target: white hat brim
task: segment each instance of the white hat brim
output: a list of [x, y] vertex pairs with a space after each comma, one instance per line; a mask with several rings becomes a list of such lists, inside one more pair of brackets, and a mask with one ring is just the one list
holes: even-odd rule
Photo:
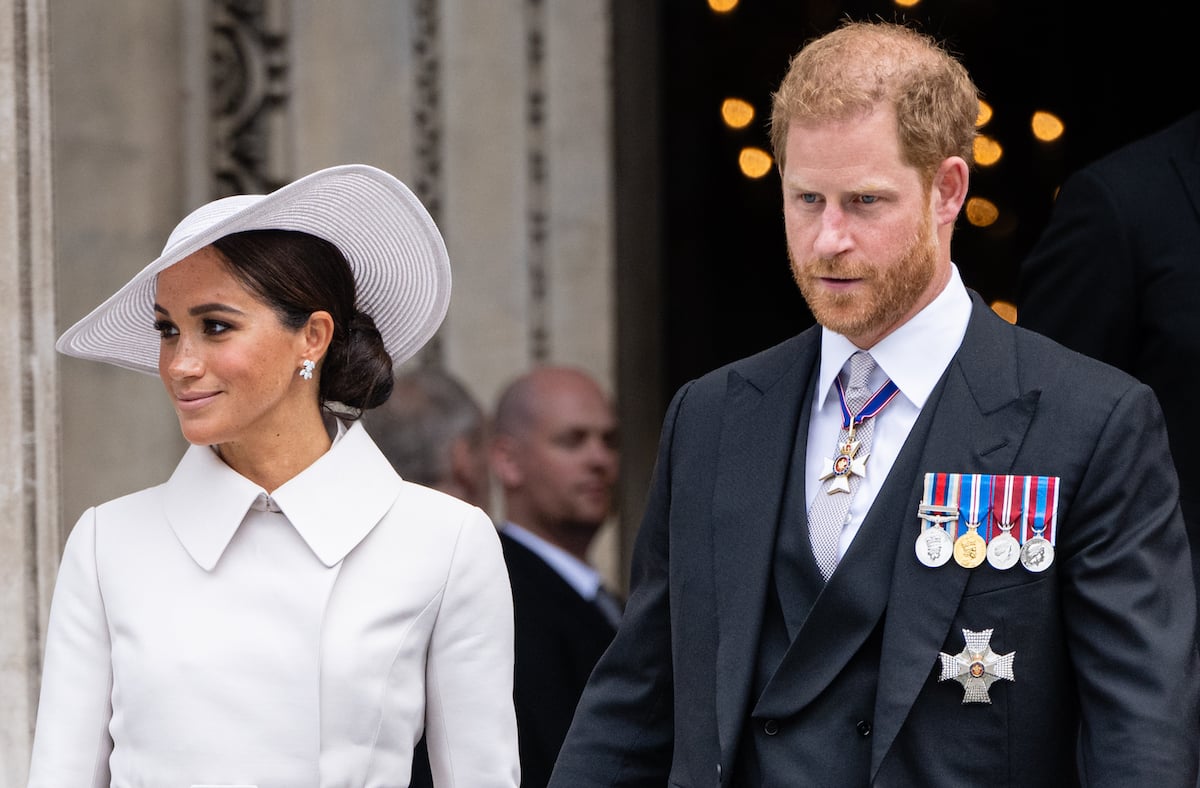
[[71, 356], [100, 361], [147, 374], [158, 374], [160, 335], [155, 329], [156, 274], [228, 234], [251, 230], [274, 229], [303, 231], [335, 244], [349, 262], [355, 276], [358, 310], [372, 316], [395, 366], [409, 359], [434, 336], [448, 309], [451, 289], [451, 274], [445, 243], [434, 221], [417, 197], [398, 178], [368, 165], [350, 164], [319, 170], [266, 195], [240, 195], [211, 202], [189, 214], [173, 231], [161, 255], [99, 306], [62, 334], [55, 345], [58, 351]]

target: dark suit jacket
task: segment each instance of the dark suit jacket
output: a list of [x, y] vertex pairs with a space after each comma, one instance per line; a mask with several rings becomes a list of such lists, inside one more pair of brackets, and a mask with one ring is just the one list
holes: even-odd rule
[[1193, 448], [1200, 443], [1200, 411], [1194, 406], [1200, 383], [1200, 111], [1195, 111], [1161, 131], [1118, 150], [1073, 174], [1062, 187], [1049, 223], [1021, 269], [1018, 323], [1131, 373], [1154, 389], [1165, 413], [1172, 453], [1180, 478], [1182, 510], [1189, 529], [1193, 559], [1200, 580], [1200, 455]]
[[514, 601], [515, 643], [514, 697], [518, 727], [523, 788], [543, 788], [548, 782], [551, 771], [585, 685], [597, 661], [612, 640], [615, 630], [590, 600], [585, 600], [550, 566], [525, 546], [501, 532], [501, 542], [510, 577]]
[[[758, 743], [768, 754], [773, 740], [796, 748], [787, 785], [1014, 786], [1195, 786], [1200, 737], [1194, 600], [1187, 549], [1161, 412], [1151, 390], [1127, 375], [1004, 322], [976, 296], [967, 334], [833, 577], [820, 593], [762, 697], [752, 694], [765, 614], [775, 585], [770, 575], [778, 525], [798, 518], [781, 509], [792, 456], [802, 458], [820, 346], [818, 328], [689, 383], [676, 394], [666, 415], [655, 474], [634, 554], [631, 593], [620, 632], [592, 675], [550, 783], [555, 788], [598, 786], [731, 786], [743, 737], [768, 732]], [[1057, 558], [1046, 572], [920, 565], [914, 551], [924, 472], [1054, 475], [1061, 478]], [[963, 650], [963, 629], [989, 629], [996, 652], [1014, 652], [1015, 681], [992, 684], [990, 704], [963, 703], [963, 688], [955, 681], [939, 682], [939, 654]], [[865, 709], [858, 678], [872, 686]]]

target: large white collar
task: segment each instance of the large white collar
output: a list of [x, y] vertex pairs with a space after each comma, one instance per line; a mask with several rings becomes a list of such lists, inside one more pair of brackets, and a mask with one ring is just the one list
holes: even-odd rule
[[[347, 428], [339, 423], [337, 439], [324, 455], [269, 496], [322, 563], [331, 567], [339, 562], [364, 538], [389, 510], [402, 487], [399, 476], [358, 421]], [[268, 492], [227, 466], [209, 446], [190, 446], [164, 488], [164, 515], [188, 554], [206, 571], [213, 570], [255, 501]]]

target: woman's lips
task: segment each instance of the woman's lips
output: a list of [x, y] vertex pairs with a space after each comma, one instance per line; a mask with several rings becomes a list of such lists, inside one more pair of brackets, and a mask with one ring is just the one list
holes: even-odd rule
[[207, 393], [193, 393], [178, 395], [176, 398], [176, 407], [181, 411], [193, 411], [201, 409], [210, 403], [218, 396], [219, 392], [209, 392]]

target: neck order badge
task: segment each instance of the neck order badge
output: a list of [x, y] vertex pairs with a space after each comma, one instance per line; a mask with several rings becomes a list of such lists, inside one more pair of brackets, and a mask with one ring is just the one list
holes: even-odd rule
[[[850, 493], [850, 479], [855, 476], [862, 477], [866, 474], [865, 464], [869, 456], [869, 447], [860, 457], [857, 452], [868, 441], [855, 439], [856, 430], [890, 403], [898, 392], [898, 388], [890, 379], [865, 402], [848, 401], [847, 393], [843, 388], [841, 380], [837, 378], [835, 382], [843, 419], [842, 429], [845, 435], [839, 440], [837, 456], [826, 459], [819, 481], [830, 481], [825, 492], [831, 495], [841, 492]], [[855, 373], [851, 372], [852, 392]], [[865, 378], [871, 369], [867, 369], [863, 376], [865, 386]], [[867, 354], [860, 353], [855, 355], [870, 358]], [[852, 406], [857, 406], [857, 410], [852, 410]], [[872, 360], [870, 367], [875, 367]]]
[[870, 375], [877, 365], [869, 353], [860, 351], [851, 356], [847, 388], [843, 388], [840, 378], [835, 381], [842, 415], [842, 427], [837, 446], [837, 457], [826, 459], [819, 480], [824, 484], [823, 495], [819, 492], [808, 513], [809, 537], [814, 556], [824, 578], [828, 580], [839, 560], [841, 534], [848, 517], [850, 502], [866, 472], [865, 464], [869, 456], [875, 416], [895, 397], [899, 390], [891, 380], [872, 395], [867, 387]]

